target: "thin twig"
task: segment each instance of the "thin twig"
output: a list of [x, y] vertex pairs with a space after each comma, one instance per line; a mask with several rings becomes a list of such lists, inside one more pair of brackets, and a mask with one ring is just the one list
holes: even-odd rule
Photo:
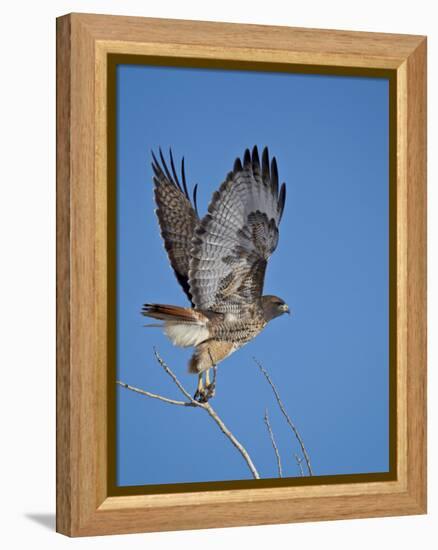
[[177, 377], [160, 356], [157, 351], [155, 347], [153, 349], [156, 358], [158, 362], [164, 370], [172, 379], [183, 395], [191, 402], [198, 405], [199, 404], [182, 385], [179, 381]]
[[304, 471], [302, 466], [303, 458], [300, 458], [295, 452], [294, 454], [295, 458], [300, 471], [301, 476], [304, 477]]
[[121, 381], [116, 381], [116, 385], [117, 384], [125, 388], [145, 396], [163, 401], [167, 403], [182, 406], [194, 406], [192, 402], [180, 401], [172, 399], [156, 394], [155, 394], [127, 384]]
[[308, 471], [310, 476], [312, 476], [313, 472], [311, 467], [310, 458], [304, 445], [304, 443], [297, 429], [290, 418], [282, 402], [277, 389], [270, 377], [268, 373], [257, 359], [253, 358], [256, 363], [270, 385], [273, 391], [278, 404], [280, 409], [284, 416], [287, 422], [294, 434], [298, 441], [305, 459]]
[[[157, 360], [160, 365], [173, 381], [181, 392], [189, 401], [180, 401], [172, 399], [156, 394], [131, 386], [121, 381], [115, 382], [120, 386], [145, 396], [159, 400], [170, 404], [184, 406], [196, 407], [205, 410], [209, 416], [213, 419], [223, 433], [238, 450], [246, 462], [254, 478], [259, 479], [259, 474], [249, 454], [244, 447], [238, 440], [225, 424], [216, 412], [208, 402], [202, 403], [195, 400], [184, 387], [170, 368], [159, 355], [154, 347], [154, 353]], [[214, 365], [214, 374], [216, 377], [216, 369]]]
[[278, 447], [276, 443], [272, 429], [270, 423], [268, 415], [268, 411], [269, 410], [265, 409], [265, 413], [264, 420], [267, 428], [276, 457], [278, 470], [278, 475], [281, 479], [282, 477], [282, 468], [281, 459]]

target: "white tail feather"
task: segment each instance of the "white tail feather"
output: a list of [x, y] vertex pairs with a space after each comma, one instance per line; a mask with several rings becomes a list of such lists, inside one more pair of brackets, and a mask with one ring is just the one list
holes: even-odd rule
[[190, 347], [198, 345], [209, 337], [209, 331], [204, 324], [186, 323], [171, 321], [166, 321], [164, 327], [164, 332], [174, 345], [181, 347]]

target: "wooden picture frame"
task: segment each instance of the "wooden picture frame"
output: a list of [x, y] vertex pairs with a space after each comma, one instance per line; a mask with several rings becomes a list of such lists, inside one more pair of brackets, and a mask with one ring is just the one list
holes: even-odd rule
[[[70, 536], [76, 536], [295, 522], [426, 513], [426, 38], [421, 36], [353, 32], [81, 14], [72, 14], [57, 18], [57, 531]], [[353, 483], [347, 480], [279, 487], [268, 487], [116, 496], [109, 494], [108, 457], [108, 343], [108, 218], [111, 207], [107, 191], [108, 174], [113, 161], [108, 153], [108, 56], [125, 55], [178, 60], [181, 65], [196, 63], [218, 66], [225, 63], [255, 64], [276, 70], [297, 68], [324, 72], [385, 71], [394, 81], [393, 109], [396, 147], [392, 169], [396, 183], [394, 224], [396, 329], [394, 385], [396, 389], [394, 434], [396, 447], [393, 478]]]

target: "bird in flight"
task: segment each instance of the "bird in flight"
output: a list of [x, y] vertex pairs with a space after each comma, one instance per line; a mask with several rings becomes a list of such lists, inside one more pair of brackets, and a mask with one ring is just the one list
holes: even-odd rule
[[190, 197], [186, 180], [183, 157], [181, 164], [181, 180], [178, 176], [170, 150], [170, 171], [160, 148], [160, 163], [152, 152], [152, 163], [156, 212], [165, 248], [178, 281], [191, 303], [191, 307], [150, 303], [143, 305], [142, 315], [162, 321], [163, 331], [175, 346], [196, 348], [188, 364], [189, 372], [198, 374], [198, 384], [194, 399], [204, 403], [214, 395], [214, 385], [209, 376], [210, 369], [257, 336], [271, 320], [289, 311], [288, 305], [279, 296], [263, 295], [264, 278], [268, 260], [277, 247], [279, 236], [279, 225], [284, 209], [286, 194], [285, 182], [279, 188], [277, 163], [274, 156], [270, 162], [268, 149], [264, 148], [260, 162], [256, 145], [251, 152], [247, 148], [242, 159], [237, 158], [232, 169], [212, 198], [206, 216], [199, 218], [197, 206], [197, 184]]

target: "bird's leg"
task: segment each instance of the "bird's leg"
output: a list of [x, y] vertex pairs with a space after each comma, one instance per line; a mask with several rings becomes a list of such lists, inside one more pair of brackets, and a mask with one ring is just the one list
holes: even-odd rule
[[194, 399], [201, 403], [206, 403], [210, 399], [214, 397], [215, 393], [215, 380], [216, 376], [214, 375], [213, 381], [210, 381], [210, 376], [209, 372], [210, 368], [205, 371], [205, 385], [203, 382], [203, 373], [198, 374], [198, 384], [197, 389], [194, 396]]
[[207, 400], [214, 397], [215, 393], [215, 385], [216, 375], [214, 371], [214, 376], [212, 381], [210, 381], [210, 370], [209, 368], [206, 372], [205, 379], [205, 384], [206, 382], [205, 388], [207, 399]]
[[208, 370], [205, 376], [206, 384], [203, 383], [203, 372], [199, 373], [198, 378], [198, 382], [197, 389], [194, 395], [194, 399], [200, 403], [206, 403], [214, 394], [214, 388], [211, 388], [209, 381], [209, 377], [207, 376]]
[[211, 368], [213, 368], [213, 379], [214, 380], [210, 381], [210, 368], [206, 370], [205, 380], [206, 384], [205, 391], [206, 389], [207, 395], [207, 399], [213, 398], [215, 394], [216, 378], [216, 365], [214, 361], [213, 357], [210, 351], [210, 349], [208, 349], [209, 356], [211, 363]]
[[216, 383], [215, 385], [216, 379], [216, 368], [214, 365], [214, 372], [213, 379], [214, 380], [210, 381], [210, 370], [209, 368], [206, 372], [206, 384], [205, 389], [207, 397], [207, 400], [214, 397], [215, 393], [215, 389]]
[[[208, 352], [211, 362], [211, 366], [205, 370], [205, 386], [203, 380], [203, 371], [198, 374], [198, 382], [197, 389], [194, 395], [194, 399], [201, 403], [206, 403], [209, 399], [213, 398], [215, 394], [216, 378], [216, 365], [211, 354], [210, 350], [208, 348]], [[210, 370], [212, 367], [214, 372], [212, 382], [210, 379]]]

